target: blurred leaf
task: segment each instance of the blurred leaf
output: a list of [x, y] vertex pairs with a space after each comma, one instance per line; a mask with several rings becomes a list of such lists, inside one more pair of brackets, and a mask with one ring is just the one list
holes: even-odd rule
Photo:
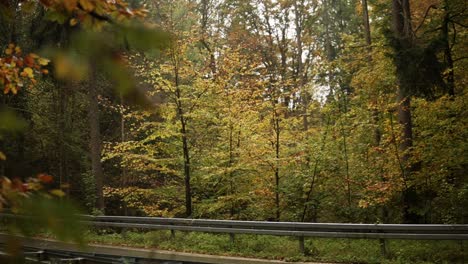
[[101, 65], [103, 69], [111, 79], [115, 82], [116, 86], [115, 87], [118, 92], [124, 95], [128, 94], [134, 86], [134, 81], [127, 68], [124, 64], [108, 59], [101, 62]]
[[26, 122], [21, 118], [15, 115], [15, 113], [9, 110], [1, 110], [0, 108], [0, 131], [7, 131], [11, 132], [23, 130], [26, 126]]
[[89, 0], [80, 0], [80, 3], [84, 10], [89, 12], [92, 11], [93, 11], [94, 7], [95, 7], [93, 3]]
[[169, 43], [170, 36], [168, 33], [158, 29], [151, 28], [141, 25], [136, 24], [136, 25], [121, 27], [121, 29], [124, 38], [130, 49], [136, 49], [142, 51], [147, 51], [153, 49], [161, 49], [167, 47]]
[[84, 245], [83, 235], [84, 227], [77, 216], [80, 212], [70, 201], [64, 200], [53, 199], [41, 194], [21, 198], [21, 206], [18, 213], [25, 216], [16, 218], [9, 226], [11, 232], [15, 233], [19, 233], [23, 235], [30, 236], [37, 234], [44, 231], [49, 231], [55, 235], [59, 239], [65, 241], [72, 241]]
[[5, 21], [9, 23], [13, 20], [15, 14], [11, 11], [13, 10], [7, 6], [8, 2], [6, 2], [0, 1], [0, 15], [4, 20]]
[[78, 81], [85, 79], [87, 72], [88, 66], [84, 58], [73, 52], [56, 52], [54, 59], [55, 73], [58, 78], [63, 79], [69, 79]]
[[53, 22], [56, 22], [60, 24], [64, 24], [67, 20], [67, 18], [66, 14], [63, 13], [50, 10], [50, 11], [47, 12], [45, 18]]
[[53, 177], [50, 175], [42, 173], [43, 174], [39, 174], [37, 177], [41, 182], [45, 183], [49, 183], [53, 182]]
[[49, 65], [47, 64], [51, 61], [49, 59], [41, 58], [39, 58], [38, 61], [39, 64], [43, 66]]
[[52, 190], [51, 189], [50, 193], [58, 197], [64, 197], [65, 195], [65, 194], [62, 190], [56, 189]]
[[36, 2], [34, 1], [23, 1], [21, 6], [21, 10], [25, 12], [26, 13], [30, 14], [34, 12], [36, 7]]
[[32, 78], [34, 77], [33, 70], [29, 67], [27, 67], [23, 69], [23, 71], [27, 77]]
[[64, 0], [63, 2], [66, 10], [70, 12], [74, 10], [77, 6], [77, 0]]
[[79, 21], [75, 18], [70, 19], [70, 23], [69, 21], [70, 26], [75, 26], [78, 22]]

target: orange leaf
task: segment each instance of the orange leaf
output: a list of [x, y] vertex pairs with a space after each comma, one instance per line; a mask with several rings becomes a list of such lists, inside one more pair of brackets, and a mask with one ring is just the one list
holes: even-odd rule
[[35, 62], [34, 63], [34, 59], [31, 55], [30, 53], [29, 55], [24, 58], [24, 60], [25, 64], [29, 66], [33, 66]]
[[53, 181], [53, 177], [50, 175], [42, 173], [43, 174], [39, 174], [37, 177], [41, 182], [46, 183], [51, 183]]
[[77, 7], [77, 0], [64, 0], [64, 5], [67, 11], [71, 12], [72, 11]]
[[48, 7], [52, 5], [52, 0], [40, 0], [40, 1], [44, 6]]

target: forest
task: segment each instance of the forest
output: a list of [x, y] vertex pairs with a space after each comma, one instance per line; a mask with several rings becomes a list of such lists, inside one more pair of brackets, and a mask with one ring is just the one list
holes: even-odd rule
[[74, 201], [89, 214], [309, 222], [370, 223], [422, 223], [465, 224], [468, 219], [468, 159], [467, 28], [466, 1], [458, 0], [153, 0], [104, 1], [90, 0], [5, 0], [0, 3], [0, 104], [0, 209], [14, 207], [14, 201], [8, 193], [28, 183], [35, 192], [42, 183], [53, 189], [50, 193]]

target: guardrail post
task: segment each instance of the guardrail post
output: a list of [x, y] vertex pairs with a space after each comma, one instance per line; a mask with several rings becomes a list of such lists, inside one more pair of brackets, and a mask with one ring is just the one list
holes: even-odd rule
[[387, 250], [386, 240], [382, 238], [380, 238], [379, 241], [380, 246], [381, 254], [384, 258], [387, 258], [388, 257]]
[[300, 236], [298, 237], [299, 245], [299, 250], [302, 255], [305, 255], [305, 240], [304, 236]]
[[[175, 239], [175, 230], [174, 229], [170, 229], [171, 234], [170, 238], [173, 239]], [[172, 225], [174, 224], [169, 224]]]
[[465, 241], [461, 240], [460, 239], [460, 243], [459, 241], [461, 249], [459, 250], [461, 250], [461, 254], [462, 258], [461, 263], [464, 264], [465, 262], [465, 255], [463, 242]]
[[[235, 238], [235, 237], [234, 233], [229, 233], [230, 245], [233, 246], [234, 246]], [[228, 227], [233, 228], [233, 226], [231, 225]]]

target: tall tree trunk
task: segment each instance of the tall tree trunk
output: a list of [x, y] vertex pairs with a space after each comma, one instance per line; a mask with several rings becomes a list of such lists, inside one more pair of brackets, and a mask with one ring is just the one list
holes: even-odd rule
[[189, 217], [192, 215], [192, 203], [191, 182], [190, 161], [190, 157], [188, 144], [187, 137], [186, 124], [184, 120], [183, 122], [181, 117], [181, 122], [182, 126], [181, 130], [182, 136], [183, 149], [184, 163], [185, 188], [186, 204], [186, 216]]
[[280, 219], [281, 212], [280, 205], [280, 175], [279, 171], [280, 145], [280, 125], [279, 114], [274, 110], [275, 111], [275, 115], [274, 124], [276, 137], [275, 148], [275, 156], [276, 160], [275, 167], [275, 196], [276, 216], [276, 220], [279, 221]]
[[454, 68], [454, 64], [451, 49], [449, 37], [449, 31], [450, 15], [448, 9], [448, 1], [446, 0], [444, 4], [444, 11], [445, 13], [443, 22], [442, 27], [442, 38], [444, 46], [444, 55], [448, 70], [447, 79], [448, 94], [451, 96], [455, 96], [455, 91]]
[[214, 74], [215, 76], [217, 70], [215, 54], [213, 48], [209, 44], [206, 39], [206, 35], [208, 35], [209, 25], [209, 17], [210, 5], [209, 7], [210, 1], [208, 0], [201, 0], [199, 4], [199, 7], [201, 15], [201, 37], [200, 41], [204, 48], [208, 51], [210, 58], [210, 62], [209, 66], [214, 77]]
[[[301, 222], [304, 222], [305, 220], [308, 208], [308, 204], [310, 200], [313, 195], [316, 179], [318, 172], [318, 167], [320, 160], [321, 155], [318, 155], [317, 155], [315, 159], [313, 172], [309, 190], [308, 190], [304, 204], [303, 210], [301, 218]], [[323, 134], [322, 142], [320, 150], [320, 154], [324, 151], [326, 145], [326, 141], [329, 127], [330, 123], [330, 116], [327, 116], [327, 119], [324, 133]], [[314, 222], [316, 222], [316, 214], [314, 214], [313, 221]]]
[[402, 154], [401, 159], [403, 166], [403, 179], [405, 186], [402, 194], [403, 208], [403, 218], [405, 223], [416, 223], [420, 222], [421, 218], [418, 214], [413, 211], [418, 202], [417, 194], [411, 183], [411, 179], [415, 167], [410, 165], [411, 151], [413, 143], [413, 139], [411, 115], [411, 84], [407, 78], [409, 69], [411, 62], [405, 57], [401, 55], [401, 51], [411, 49], [413, 45], [413, 33], [411, 25], [411, 17], [409, 0], [393, 0], [392, 4], [393, 30], [395, 39], [397, 43], [396, 49], [396, 54], [395, 60], [397, 69], [398, 93], [397, 99], [398, 101], [398, 120], [402, 128], [400, 144], [399, 149]]
[[369, 17], [367, 0], [362, 0], [363, 18], [364, 29], [364, 33], [366, 44], [368, 46], [369, 54], [371, 51], [371, 43], [372, 43], [371, 39], [371, 35]]
[[[126, 139], [125, 138], [125, 111], [124, 106], [125, 108], [123, 94], [121, 93], [119, 94], [120, 104], [120, 137], [121, 143], [124, 143]], [[127, 170], [124, 164], [121, 162], [120, 168], [121, 170], [121, 186], [124, 187], [126, 186], [129, 179], [128, 178]]]
[[[372, 41], [368, 9], [368, 5], [367, 0], [362, 0], [363, 18], [364, 30], [364, 34], [368, 52], [369, 67], [372, 61]], [[380, 116], [380, 112], [376, 106], [372, 111], [372, 120], [375, 126], [374, 131], [374, 147], [379, 147], [381, 143], [382, 134], [381, 130], [379, 126]], [[385, 205], [381, 205], [381, 215], [383, 223], [387, 222], [388, 215], [388, 211]], [[372, 100], [374, 101], [374, 105], [377, 105], [378, 101], [378, 95], [376, 94]], [[385, 182], [386, 180], [383, 176], [383, 172], [380, 172], [382, 181]], [[380, 240], [382, 246], [384, 245], [383, 240]]]
[[307, 83], [306, 74], [302, 72], [304, 67], [302, 59], [303, 51], [303, 43], [302, 36], [303, 32], [304, 16], [304, 2], [301, 0], [299, 4], [297, 0], [294, 3], [294, 17], [296, 33], [296, 52], [295, 56], [296, 63], [294, 72], [294, 81], [296, 85], [296, 88], [300, 90], [301, 95], [300, 101], [302, 105], [302, 111], [303, 127], [304, 131], [308, 131], [309, 127], [308, 114], [308, 107], [310, 100], [307, 89], [308, 88], [304, 88], [304, 84]]
[[186, 121], [182, 111], [180, 107], [179, 109], [181, 126], [182, 142], [183, 147], [184, 167], [184, 175], [185, 189], [185, 193], [186, 217], [190, 217], [192, 214], [192, 204], [191, 181], [190, 157], [188, 142], [187, 137]]
[[88, 115], [90, 130], [90, 151], [91, 159], [92, 173], [94, 177], [96, 186], [96, 208], [104, 212], [105, 207], [103, 193], [103, 180], [104, 176], [101, 161], [101, 144], [102, 146], [100, 129], [99, 112], [96, 83], [97, 81], [95, 70], [96, 69], [92, 68], [88, 82], [88, 99], [89, 103], [88, 110]]
[[230, 215], [231, 219], [233, 217], [235, 208], [234, 207], [233, 197], [234, 193], [234, 173], [232, 169], [234, 162], [234, 145], [233, 138], [234, 128], [231, 120], [230, 119], [229, 130], [229, 159], [228, 163], [229, 175], [229, 195], [231, 196], [230, 201]]
[[192, 214], [192, 202], [191, 179], [190, 156], [190, 151], [188, 143], [187, 132], [187, 120], [183, 108], [182, 101], [182, 97], [179, 82], [179, 70], [177, 60], [175, 57], [175, 53], [172, 54], [173, 58], [174, 68], [174, 79], [176, 100], [177, 112], [179, 119], [181, 127], [180, 131], [183, 151], [184, 169], [185, 198], [185, 203], [186, 211], [185, 213], [186, 217], [190, 217]]

